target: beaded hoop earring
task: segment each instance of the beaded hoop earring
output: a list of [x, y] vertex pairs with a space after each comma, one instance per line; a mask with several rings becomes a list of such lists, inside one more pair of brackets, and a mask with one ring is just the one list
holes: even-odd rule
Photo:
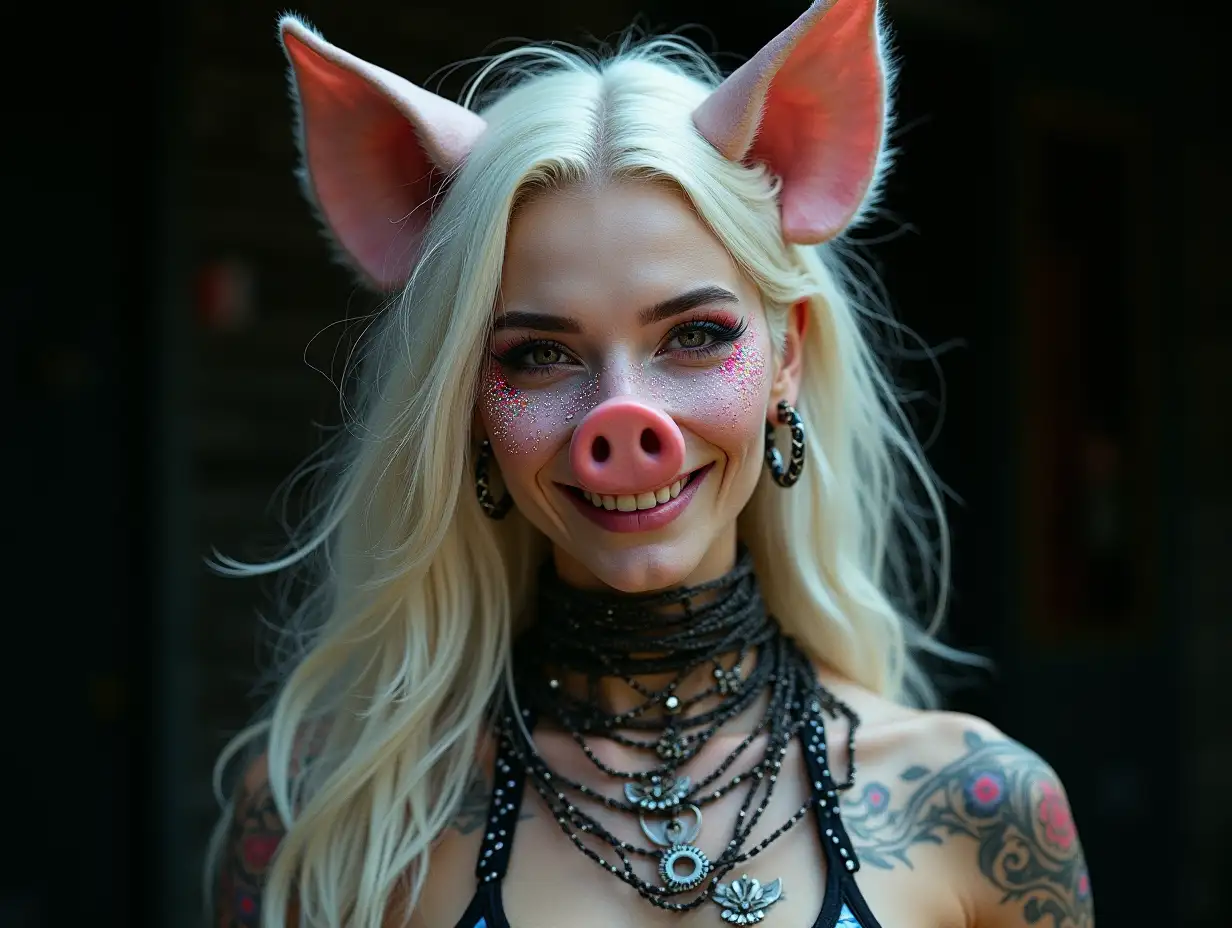
[[801, 474], [805, 455], [804, 439], [805, 435], [802, 420], [796, 410], [785, 400], [778, 402], [777, 411], [778, 422], [789, 427], [791, 434], [790, 460], [784, 468], [783, 458], [775, 443], [775, 425], [767, 420], [765, 435], [765, 458], [773, 479], [781, 488], [789, 488], [797, 482]]
[[496, 520], [503, 519], [511, 509], [513, 504], [512, 496], [507, 491], [500, 500], [494, 499], [489, 488], [488, 470], [492, 457], [491, 441], [485, 440], [481, 443], [475, 466], [475, 484], [478, 501], [485, 514], [490, 518]]

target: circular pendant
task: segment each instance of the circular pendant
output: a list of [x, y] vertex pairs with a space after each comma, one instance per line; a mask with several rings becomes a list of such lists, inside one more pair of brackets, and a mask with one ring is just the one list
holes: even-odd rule
[[666, 850], [661, 856], [659, 870], [661, 879], [666, 890], [673, 893], [685, 892], [698, 887], [709, 874], [712, 866], [706, 855], [696, 846], [689, 844], [676, 844]]

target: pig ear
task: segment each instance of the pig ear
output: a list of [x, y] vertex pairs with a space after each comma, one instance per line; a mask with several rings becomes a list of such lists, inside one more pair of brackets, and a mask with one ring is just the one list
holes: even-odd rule
[[886, 157], [883, 146], [888, 114], [887, 69], [883, 61], [876, 0], [816, 0], [800, 18], [724, 81], [693, 113], [694, 123], [703, 136], [729, 160], [748, 163], [764, 163], [781, 179], [780, 204], [783, 237], [788, 242], [813, 245], [835, 237], [851, 224], [872, 193]]
[[380, 290], [391, 290], [407, 282], [418, 258], [434, 200], [447, 178], [461, 164], [486, 126], [482, 117], [329, 44], [307, 24], [289, 14], [279, 21], [280, 38], [290, 63], [290, 79], [297, 108], [299, 145], [302, 160], [299, 175], [305, 193], [349, 265]]

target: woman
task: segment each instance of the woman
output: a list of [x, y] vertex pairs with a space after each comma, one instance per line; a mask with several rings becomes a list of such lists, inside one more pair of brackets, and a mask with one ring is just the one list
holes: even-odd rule
[[304, 186], [346, 262], [391, 297], [364, 357], [357, 417], [331, 467], [337, 478], [310, 531], [282, 562], [224, 567], [246, 576], [310, 563], [315, 585], [292, 625], [296, 658], [267, 719], [238, 738], [220, 760], [250, 758], [218, 837], [215, 905], [217, 925], [410, 926], [808, 926], [1090, 926], [1090, 885], [1060, 783], [1039, 758], [977, 719], [912, 707], [930, 692], [913, 655], [935, 645], [896, 608], [897, 538], [923, 539], [902, 484], [910, 471], [941, 519], [940, 501], [878, 366], [829, 244], [869, 207], [885, 160], [888, 73], [873, 0], [820, 2], [724, 82], [682, 43], [655, 41], [594, 62], [548, 48], [502, 55], [481, 78], [505, 77], [482, 109], [455, 105], [334, 47], [291, 16], [280, 23], [298, 106]]

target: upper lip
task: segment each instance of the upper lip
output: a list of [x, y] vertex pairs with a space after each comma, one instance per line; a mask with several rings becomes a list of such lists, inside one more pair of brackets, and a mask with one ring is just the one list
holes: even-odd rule
[[685, 470], [671, 479], [659, 485], [635, 491], [629, 491], [618, 493], [605, 493], [591, 489], [581, 484], [562, 484], [562, 485], [594, 494], [610, 496], [636, 496], [648, 492], [654, 492], [665, 487], [670, 487], [673, 483], [684, 480], [706, 465]]

